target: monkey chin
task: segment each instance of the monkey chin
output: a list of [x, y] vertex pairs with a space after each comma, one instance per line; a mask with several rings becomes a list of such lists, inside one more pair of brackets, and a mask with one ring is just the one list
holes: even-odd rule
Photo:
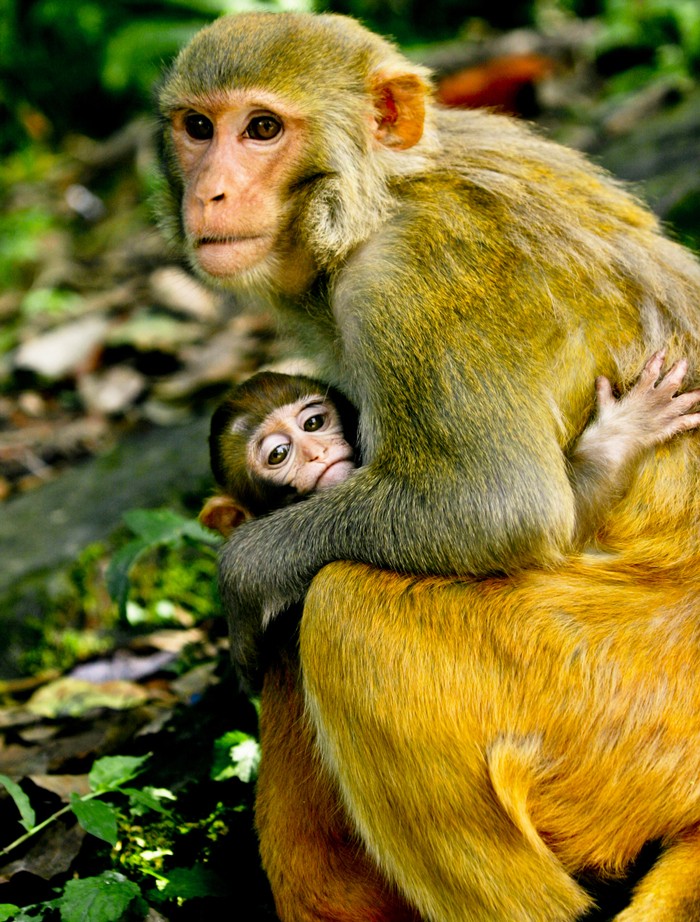
[[[237, 244], [231, 244], [231, 252], [226, 252], [226, 243], [209, 243], [191, 244], [187, 249], [189, 262], [192, 269], [204, 282], [215, 287], [236, 292], [268, 297], [273, 293], [295, 297], [307, 290], [317, 271], [316, 265], [311, 257], [301, 250], [282, 254], [276, 251], [273, 238], [246, 238], [248, 245], [245, 253], [242, 245], [236, 254]], [[254, 241], [258, 241], [257, 247], [252, 245]]]

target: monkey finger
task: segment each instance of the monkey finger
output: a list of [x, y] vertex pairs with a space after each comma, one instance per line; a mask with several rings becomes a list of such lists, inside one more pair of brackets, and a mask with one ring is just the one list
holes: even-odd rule
[[695, 429], [700, 426], [700, 413], [680, 415], [667, 427], [666, 431], [667, 437], [680, 433]]
[[673, 398], [672, 405], [679, 414], [684, 414], [700, 403], [700, 389], [679, 394]]
[[675, 393], [681, 385], [687, 372], [688, 366], [688, 361], [684, 358], [676, 362], [667, 373], [660, 379], [656, 385], [656, 390], [662, 392], [668, 392]]
[[612, 388], [608, 378], [601, 375], [596, 378], [595, 384], [597, 404], [598, 404], [599, 410], [612, 405], [616, 402], [612, 392]]
[[652, 387], [656, 383], [660, 376], [662, 367], [666, 357], [666, 350], [662, 349], [653, 354], [646, 362], [635, 387], [640, 386], [644, 388]]

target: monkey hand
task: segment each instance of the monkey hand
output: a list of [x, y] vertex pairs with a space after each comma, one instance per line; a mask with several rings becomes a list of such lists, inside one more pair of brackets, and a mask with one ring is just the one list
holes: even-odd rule
[[700, 403], [700, 390], [680, 392], [688, 367], [688, 362], [684, 358], [676, 362], [666, 373], [662, 372], [665, 355], [665, 349], [655, 353], [646, 363], [638, 381], [620, 400], [615, 400], [608, 380], [604, 377], [597, 378], [596, 389], [599, 419], [612, 431], [624, 432], [625, 427], [634, 431], [638, 443], [645, 448], [662, 442], [681, 432], [697, 428], [700, 423], [700, 413], [691, 411]]

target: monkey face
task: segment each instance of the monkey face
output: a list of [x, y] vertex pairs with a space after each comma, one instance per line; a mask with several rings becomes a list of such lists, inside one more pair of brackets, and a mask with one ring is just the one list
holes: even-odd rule
[[333, 404], [321, 395], [313, 395], [274, 410], [253, 433], [248, 444], [248, 461], [251, 471], [261, 478], [279, 485], [289, 486], [301, 494], [323, 490], [346, 479], [354, 469], [353, 450], [345, 439], [339, 415]]
[[187, 251], [193, 267], [210, 281], [234, 283], [237, 287], [248, 282], [262, 281], [282, 274], [292, 280], [285, 286], [294, 289], [297, 276], [305, 276], [307, 264], [293, 247], [280, 246], [280, 238], [288, 222], [287, 188], [290, 176], [296, 171], [304, 134], [301, 118], [274, 94], [260, 90], [225, 90], [202, 99], [194, 99], [169, 112], [171, 140], [184, 182], [182, 217]]
[[180, 54], [159, 91], [159, 106], [164, 126], [162, 164], [168, 189], [161, 189], [158, 206], [162, 223], [184, 248], [194, 270], [208, 282], [234, 289], [270, 290], [295, 298], [307, 291], [317, 274], [333, 269], [394, 211], [395, 201], [386, 178], [425, 170], [425, 154], [438, 152], [433, 131], [424, 132], [427, 71], [404, 60], [390, 44], [343, 16], [241, 14], [223, 17], [201, 31]]

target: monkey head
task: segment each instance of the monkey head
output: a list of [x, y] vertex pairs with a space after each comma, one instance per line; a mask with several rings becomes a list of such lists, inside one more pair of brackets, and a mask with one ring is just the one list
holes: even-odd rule
[[[257, 516], [286, 505], [307, 494], [322, 490], [346, 478], [354, 466], [354, 446], [357, 436], [357, 415], [355, 409], [340, 393], [310, 378], [267, 372], [259, 372], [229, 392], [212, 415], [209, 441], [212, 472], [219, 486], [248, 515]], [[222, 515], [220, 502], [213, 507]]]
[[296, 296], [307, 288], [317, 273], [331, 267], [371, 234], [392, 210], [391, 178], [420, 170], [432, 142], [426, 126], [427, 70], [406, 61], [391, 44], [344, 16], [288, 13], [260, 13], [225, 16], [199, 32], [181, 52], [159, 90], [159, 106], [163, 122], [162, 153], [164, 184], [158, 206], [163, 224], [183, 247], [194, 270], [208, 281], [231, 287], [255, 286]]

